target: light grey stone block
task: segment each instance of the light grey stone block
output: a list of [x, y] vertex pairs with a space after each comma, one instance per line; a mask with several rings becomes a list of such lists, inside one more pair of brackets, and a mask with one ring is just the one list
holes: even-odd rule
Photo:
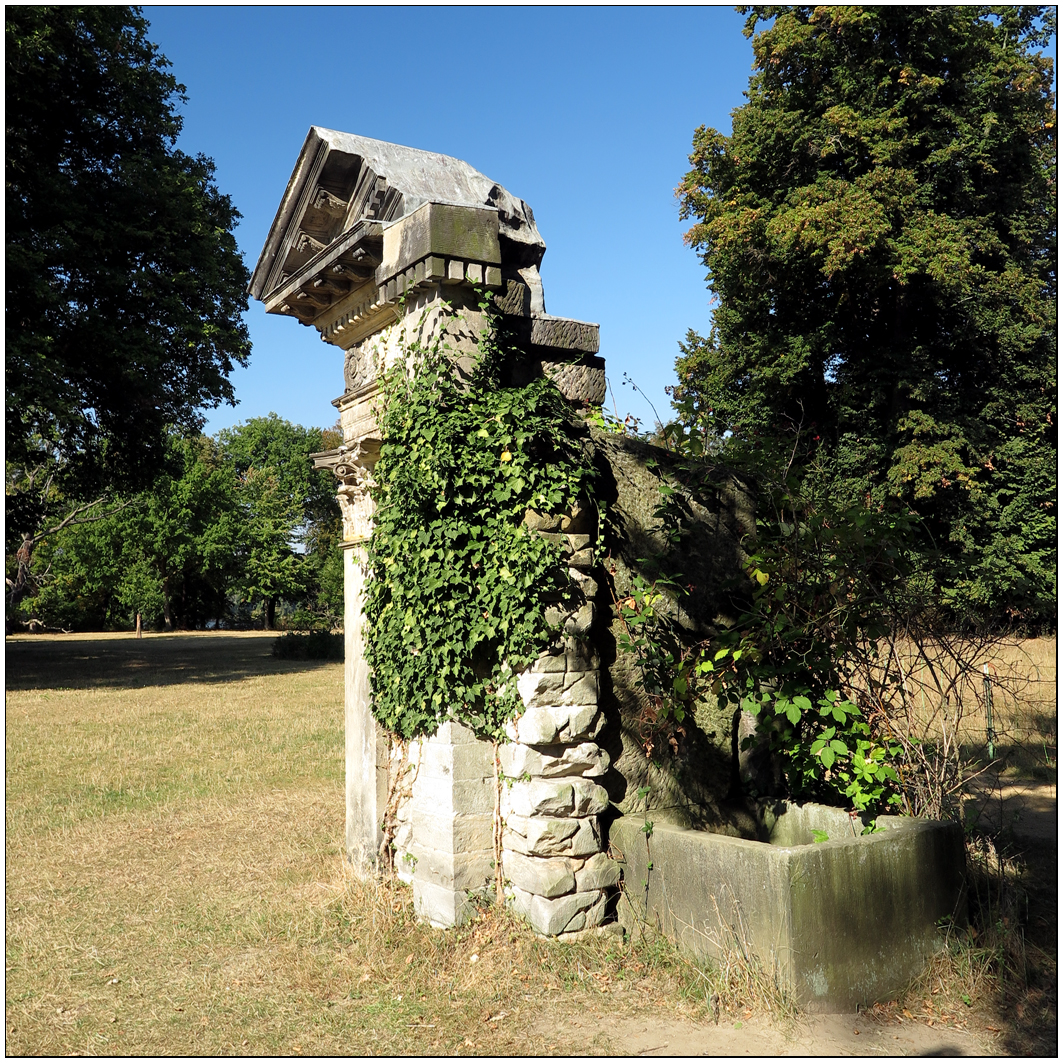
[[488, 743], [479, 741], [476, 745], [460, 744], [455, 745], [431, 742], [424, 744], [419, 752], [418, 780], [422, 777], [450, 777], [461, 780], [493, 779], [492, 749]]
[[601, 895], [597, 891], [585, 894], [578, 893], [551, 899], [527, 892], [518, 887], [510, 886], [511, 902], [513, 909], [525, 917], [536, 931], [547, 936], [555, 936], [564, 931], [576, 915], [591, 907], [599, 901]]
[[411, 806], [415, 814], [426, 812], [433, 814], [472, 814], [494, 812], [494, 779], [457, 779], [445, 776], [420, 775], [413, 781]]
[[620, 872], [620, 867], [619, 863], [609, 858], [606, 853], [600, 852], [587, 859], [583, 865], [575, 874], [577, 891], [586, 891], [613, 887], [619, 882]]
[[576, 879], [573, 869], [583, 861], [572, 861], [565, 858], [549, 858], [531, 857], [508, 850], [503, 850], [503, 870], [506, 878], [514, 885], [527, 892], [552, 899], [574, 891]]
[[517, 676], [517, 683], [518, 691], [524, 705], [529, 706], [536, 704], [549, 704], [551, 700], [551, 694], [560, 692], [565, 683], [565, 674], [564, 670], [540, 671], [529, 670]]
[[566, 670], [572, 672], [599, 669], [599, 658], [591, 643], [582, 638], [574, 636], [566, 636], [564, 640], [566, 657]]
[[562, 651], [551, 654], [545, 654], [536, 660], [531, 667], [530, 671], [543, 673], [558, 672], [564, 673], [566, 669], [566, 658], [564, 652]]
[[581, 779], [573, 780], [574, 799], [573, 814], [578, 817], [597, 815], [609, 807], [609, 796], [607, 791], [601, 786], [594, 783], [589, 779]]
[[604, 916], [606, 904], [606, 897], [599, 891], [595, 891], [585, 894], [578, 894], [574, 896], [589, 896], [598, 898], [590, 906], [576, 913], [565, 927], [563, 932], [570, 933], [590, 929], [600, 924]]
[[448, 849], [453, 852], [461, 852], [492, 849], [493, 843], [493, 831], [494, 817], [492, 812], [470, 814], [462, 813], [440, 814], [419, 810], [413, 815], [411, 824], [412, 830], [410, 841], [433, 849]]
[[[574, 808], [574, 789], [572, 781], [556, 780], [534, 779], [530, 781], [518, 781], [504, 787], [502, 794], [502, 815], [515, 815], [524, 817], [541, 816], [566, 816], [572, 813]], [[578, 783], [585, 783], [589, 781], [579, 779]]]
[[563, 626], [563, 630], [566, 635], [585, 636], [591, 631], [596, 615], [596, 608], [594, 602], [586, 602], [577, 612], [566, 619]]
[[503, 839], [503, 846], [526, 855], [551, 856], [589, 856], [601, 850], [600, 837], [596, 820], [592, 817], [562, 819], [543, 817], [530, 818], [511, 816], [507, 818]]
[[471, 728], [455, 720], [448, 720], [440, 725], [435, 734], [426, 740], [427, 744], [471, 745], [476, 746], [482, 746], [486, 744], [475, 733]]
[[506, 819], [503, 835], [503, 847], [527, 855], [562, 855], [565, 843], [579, 832], [581, 821], [576, 819], [533, 818], [510, 815]]
[[[595, 697], [595, 702], [588, 704], [572, 704], [534, 705], [528, 708], [518, 720], [507, 723], [506, 732], [511, 739], [524, 745], [544, 746], [577, 741], [596, 736], [604, 722], [604, 718], [599, 715]], [[573, 696], [577, 697], [590, 696], [586, 685], [580, 687]]]
[[560, 777], [574, 775], [593, 777], [605, 774], [610, 764], [609, 754], [594, 742], [584, 742], [575, 745], [559, 746], [537, 749], [518, 743], [506, 743], [500, 747], [499, 758], [503, 773], [511, 777], [518, 777], [526, 773], [534, 777]]
[[414, 877], [413, 886], [414, 911], [417, 917], [426, 921], [435, 928], [446, 928], [461, 925], [470, 920], [475, 914], [475, 910], [464, 891], [446, 888]]
[[493, 850], [455, 853], [430, 848], [414, 843], [410, 849], [410, 854], [414, 859], [414, 881], [427, 882], [454, 890], [482, 890], [488, 886], [494, 875], [493, 861], [494, 857]]
[[[563, 689], [553, 702], [554, 704], [578, 706], [597, 705], [599, 694], [599, 678], [597, 672], [584, 672], [582, 673], [566, 673], [566, 681]], [[568, 681], [568, 676], [572, 676], [572, 682]]]
[[507, 723], [506, 730], [510, 737], [525, 745], [541, 745], [554, 743], [557, 739], [559, 728], [549, 707], [534, 706], [527, 709], [518, 720]]
[[570, 579], [576, 584], [583, 595], [588, 599], [592, 599], [597, 596], [599, 588], [598, 582], [579, 569], [571, 568], [568, 570]]
[[555, 726], [558, 738], [564, 742], [574, 742], [584, 737], [592, 737], [600, 730], [597, 703], [585, 704], [552, 706], [549, 710]]

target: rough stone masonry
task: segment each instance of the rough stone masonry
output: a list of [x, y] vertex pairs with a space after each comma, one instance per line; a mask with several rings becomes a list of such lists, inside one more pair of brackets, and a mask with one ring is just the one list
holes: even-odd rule
[[368, 488], [381, 443], [373, 409], [380, 374], [398, 362], [413, 341], [426, 345], [441, 337], [463, 356], [472, 357], [485, 322], [473, 286], [491, 291], [504, 328], [519, 349], [508, 368], [513, 385], [546, 373], [572, 402], [600, 405], [605, 395], [604, 361], [598, 357], [598, 325], [547, 315], [538, 269], [546, 248], [529, 207], [463, 161], [445, 156], [313, 126], [307, 137], [252, 277], [250, 291], [270, 312], [294, 317], [343, 351], [344, 393], [337, 400], [344, 442], [337, 450], [315, 456], [316, 464], [334, 471], [343, 515], [345, 562], [345, 642], [346, 846], [353, 863], [365, 873], [373, 872], [380, 855], [383, 821], [389, 820], [399, 875], [412, 882], [417, 913], [437, 926], [455, 925], [470, 915], [470, 895], [493, 888], [496, 823], [504, 825], [501, 840], [508, 899], [541, 934], [581, 933], [601, 924], [619, 869], [603, 852], [598, 818], [610, 797], [597, 780], [610, 769], [609, 757], [596, 741], [605, 721], [600, 708], [600, 663], [590, 638], [595, 616], [591, 539], [596, 532], [592, 512], [526, 516], [533, 530], [563, 543], [577, 599], [574, 610], [552, 617], [563, 634], [533, 666], [516, 679], [525, 708], [498, 754], [504, 784], [497, 788], [493, 747], [455, 721], [404, 751], [392, 748], [372, 716], [362, 633], [365, 544], [372, 530], [373, 510]]

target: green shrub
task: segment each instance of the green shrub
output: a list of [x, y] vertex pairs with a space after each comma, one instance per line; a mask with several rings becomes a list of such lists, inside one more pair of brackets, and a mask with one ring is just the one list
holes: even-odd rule
[[280, 659], [295, 660], [344, 660], [344, 635], [320, 631], [306, 634], [288, 633], [276, 639], [273, 644], [272, 655]]

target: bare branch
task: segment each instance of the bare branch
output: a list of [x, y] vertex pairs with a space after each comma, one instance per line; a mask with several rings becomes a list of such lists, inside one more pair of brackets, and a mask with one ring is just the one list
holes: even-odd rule
[[65, 528], [76, 524], [89, 523], [104, 519], [126, 508], [132, 504], [132, 500], [127, 500], [102, 513], [97, 513], [87, 517], [79, 517], [79, 515], [90, 510], [106, 501], [107, 495], [101, 497], [76, 509], [57, 525], [26, 540], [31, 546], [35, 546], [48, 537]]

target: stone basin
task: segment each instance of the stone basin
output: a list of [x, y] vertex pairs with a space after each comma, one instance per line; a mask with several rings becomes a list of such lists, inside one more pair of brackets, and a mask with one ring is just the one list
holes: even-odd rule
[[[724, 949], [743, 949], [808, 1011], [843, 1012], [897, 997], [932, 952], [942, 947], [941, 920], [966, 924], [964, 843], [960, 825], [909, 817], [879, 815], [877, 834], [861, 835], [862, 824], [843, 810], [815, 804], [776, 803], [762, 811], [762, 841], [751, 841], [655, 821], [648, 837], [643, 828], [655, 813], [625, 816], [610, 825], [610, 853], [622, 855], [624, 891], [618, 914], [629, 934], [645, 921], [698, 957], [718, 958]], [[826, 833], [828, 840], [815, 842], [812, 830]]]

